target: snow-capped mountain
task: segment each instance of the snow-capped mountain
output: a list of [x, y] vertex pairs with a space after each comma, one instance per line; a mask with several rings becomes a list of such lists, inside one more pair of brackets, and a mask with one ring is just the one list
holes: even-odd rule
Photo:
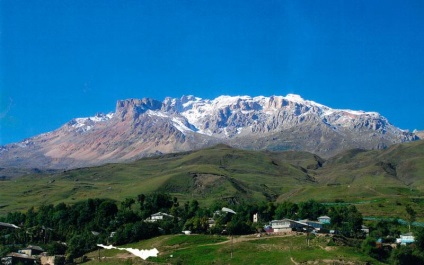
[[221, 96], [212, 100], [189, 96], [178, 98], [167, 98], [162, 102], [152, 99], [130, 99], [117, 101], [115, 113], [98, 114], [93, 117], [73, 119], [57, 130], [30, 138], [18, 143], [0, 147], [0, 166], [66, 168], [93, 165], [109, 162], [125, 161], [156, 154], [192, 150], [220, 143], [228, 144], [239, 148], [281, 150], [302, 150], [312, 152], [324, 157], [328, 157], [346, 149], [354, 148], [375, 149], [384, 148], [392, 144], [420, 139], [415, 134], [400, 129], [390, 124], [386, 118], [375, 112], [335, 109], [304, 99], [297, 95], [290, 94], [286, 96], [257, 97], [243, 96]]

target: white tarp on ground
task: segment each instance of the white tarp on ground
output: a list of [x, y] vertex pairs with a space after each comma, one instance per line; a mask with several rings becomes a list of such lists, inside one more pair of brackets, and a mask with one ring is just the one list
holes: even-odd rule
[[130, 248], [122, 248], [111, 246], [113, 245], [106, 246], [102, 244], [97, 244], [97, 246], [107, 249], [113, 249], [124, 250], [129, 252], [145, 260], [149, 257], [157, 257], [159, 251], [155, 248], [148, 250], [142, 250]]

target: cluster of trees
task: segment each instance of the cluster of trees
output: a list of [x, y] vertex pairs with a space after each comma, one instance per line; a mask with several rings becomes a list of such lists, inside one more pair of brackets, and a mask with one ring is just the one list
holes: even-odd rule
[[[171, 234], [187, 230], [197, 233], [220, 234], [224, 232], [234, 235], [255, 233], [271, 220], [284, 218], [316, 220], [320, 215], [329, 215], [333, 220], [331, 228], [340, 230], [348, 236], [358, 236], [362, 223], [362, 216], [354, 206], [345, 206], [327, 207], [313, 200], [299, 203], [286, 202], [280, 203], [263, 202], [257, 203], [240, 203], [236, 205], [229, 205], [221, 201], [217, 201], [207, 208], [201, 207], [196, 200], [188, 201], [181, 204], [176, 198], [164, 193], [156, 193], [147, 195], [141, 194], [134, 198], [128, 198], [121, 202], [113, 201], [109, 199], [90, 199], [70, 205], [60, 203], [56, 205], [43, 205], [36, 209], [32, 208], [24, 213], [19, 212], [9, 213], [6, 217], [0, 218], [1, 221], [18, 225], [23, 227], [12, 232], [8, 229], [0, 230], [0, 245], [9, 246], [19, 243], [23, 245], [28, 244], [39, 244], [52, 254], [66, 254], [69, 261], [95, 249], [97, 243], [119, 245], [153, 237], [164, 233]], [[146, 218], [157, 212], [166, 212], [174, 217], [158, 222], [145, 222]], [[231, 207], [237, 214], [215, 213], [223, 207]], [[257, 213], [261, 216], [259, 223], [253, 223], [252, 216]], [[209, 218], [213, 218], [216, 223], [212, 228], [208, 225]], [[3, 247], [1, 255], [13, 249]], [[66, 246], [60, 243], [66, 241]], [[114, 237], [110, 236], [113, 231]]]
[[[387, 220], [381, 220], [376, 222], [370, 223], [370, 235], [362, 242], [361, 249], [364, 253], [376, 259], [386, 263], [403, 265], [412, 264], [424, 264], [424, 227], [414, 227], [411, 231], [411, 220], [415, 220], [415, 217], [412, 218], [408, 216], [409, 229], [413, 234], [415, 239], [414, 243], [406, 245], [398, 245], [393, 249], [390, 244], [395, 244], [396, 240], [402, 233], [402, 231], [406, 232], [404, 227], [397, 219]], [[407, 205], [406, 210], [407, 215], [411, 212], [411, 207]]]

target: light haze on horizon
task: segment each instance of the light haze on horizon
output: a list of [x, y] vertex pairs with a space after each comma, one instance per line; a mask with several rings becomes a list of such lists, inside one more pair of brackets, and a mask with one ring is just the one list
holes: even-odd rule
[[179, 98], [184, 95], [192, 95], [206, 99], [213, 99], [221, 95], [284, 96], [291, 93], [333, 108], [379, 112], [400, 129], [424, 130], [424, 33], [424, 0], [401, 1], [346, 1], [340, 0], [308, 1], [251, 1], [162, 0], [158, 1], [136, 0], [113, 1], [75, 0], [54, 1], [50, 0], [1, 0], [0, 6], [0, 145], [21, 141], [26, 138], [57, 129], [73, 118], [93, 116], [99, 112], [113, 112], [117, 100], [150, 97], [161, 101], [166, 97]]

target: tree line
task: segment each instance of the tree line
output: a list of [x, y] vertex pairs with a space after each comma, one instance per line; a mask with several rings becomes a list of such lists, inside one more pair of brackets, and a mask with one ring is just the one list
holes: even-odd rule
[[[286, 218], [298, 220], [303, 219], [316, 220], [319, 216], [328, 215], [332, 221], [328, 228], [337, 230], [349, 237], [361, 237], [362, 216], [355, 206], [326, 206], [313, 200], [297, 203], [286, 201], [281, 203], [263, 202], [241, 202], [237, 204], [229, 205], [223, 201], [215, 201], [208, 207], [202, 207], [197, 200], [193, 200], [180, 203], [177, 198], [165, 193], [154, 193], [152, 194], [141, 194], [134, 198], [127, 198], [121, 202], [105, 199], [90, 199], [72, 204], [42, 205], [37, 208], [31, 208], [24, 212], [14, 212], [2, 217], [0, 221], [15, 224], [22, 228], [13, 231], [6, 229], [0, 230], [0, 255], [4, 256], [7, 252], [15, 251], [19, 245], [34, 244], [40, 245], [50, 254], [65, 254], [68, 262], [86, 253], [95, 250], [98, 243], [120, 245], [154, 237], [163, 234], [176, 234], [188, 229], [194, 233], [215, 234], [227, 233], [233, 235], [251, 234], [262, 230], [265, 224], [272, 220]], [[173, 217], [157, 222], [150, 222], [146, 221], [151, 215], [158, 212], [165, 212]], [[231, 207], [237, 214], [224, 213], [219, 211], [223, 207]], [[253, 216], [257, 212], [260, 217], [259, 222], [253, 223]], [[209, 225], [210, 218], [214, 218], [214, 226]]]

